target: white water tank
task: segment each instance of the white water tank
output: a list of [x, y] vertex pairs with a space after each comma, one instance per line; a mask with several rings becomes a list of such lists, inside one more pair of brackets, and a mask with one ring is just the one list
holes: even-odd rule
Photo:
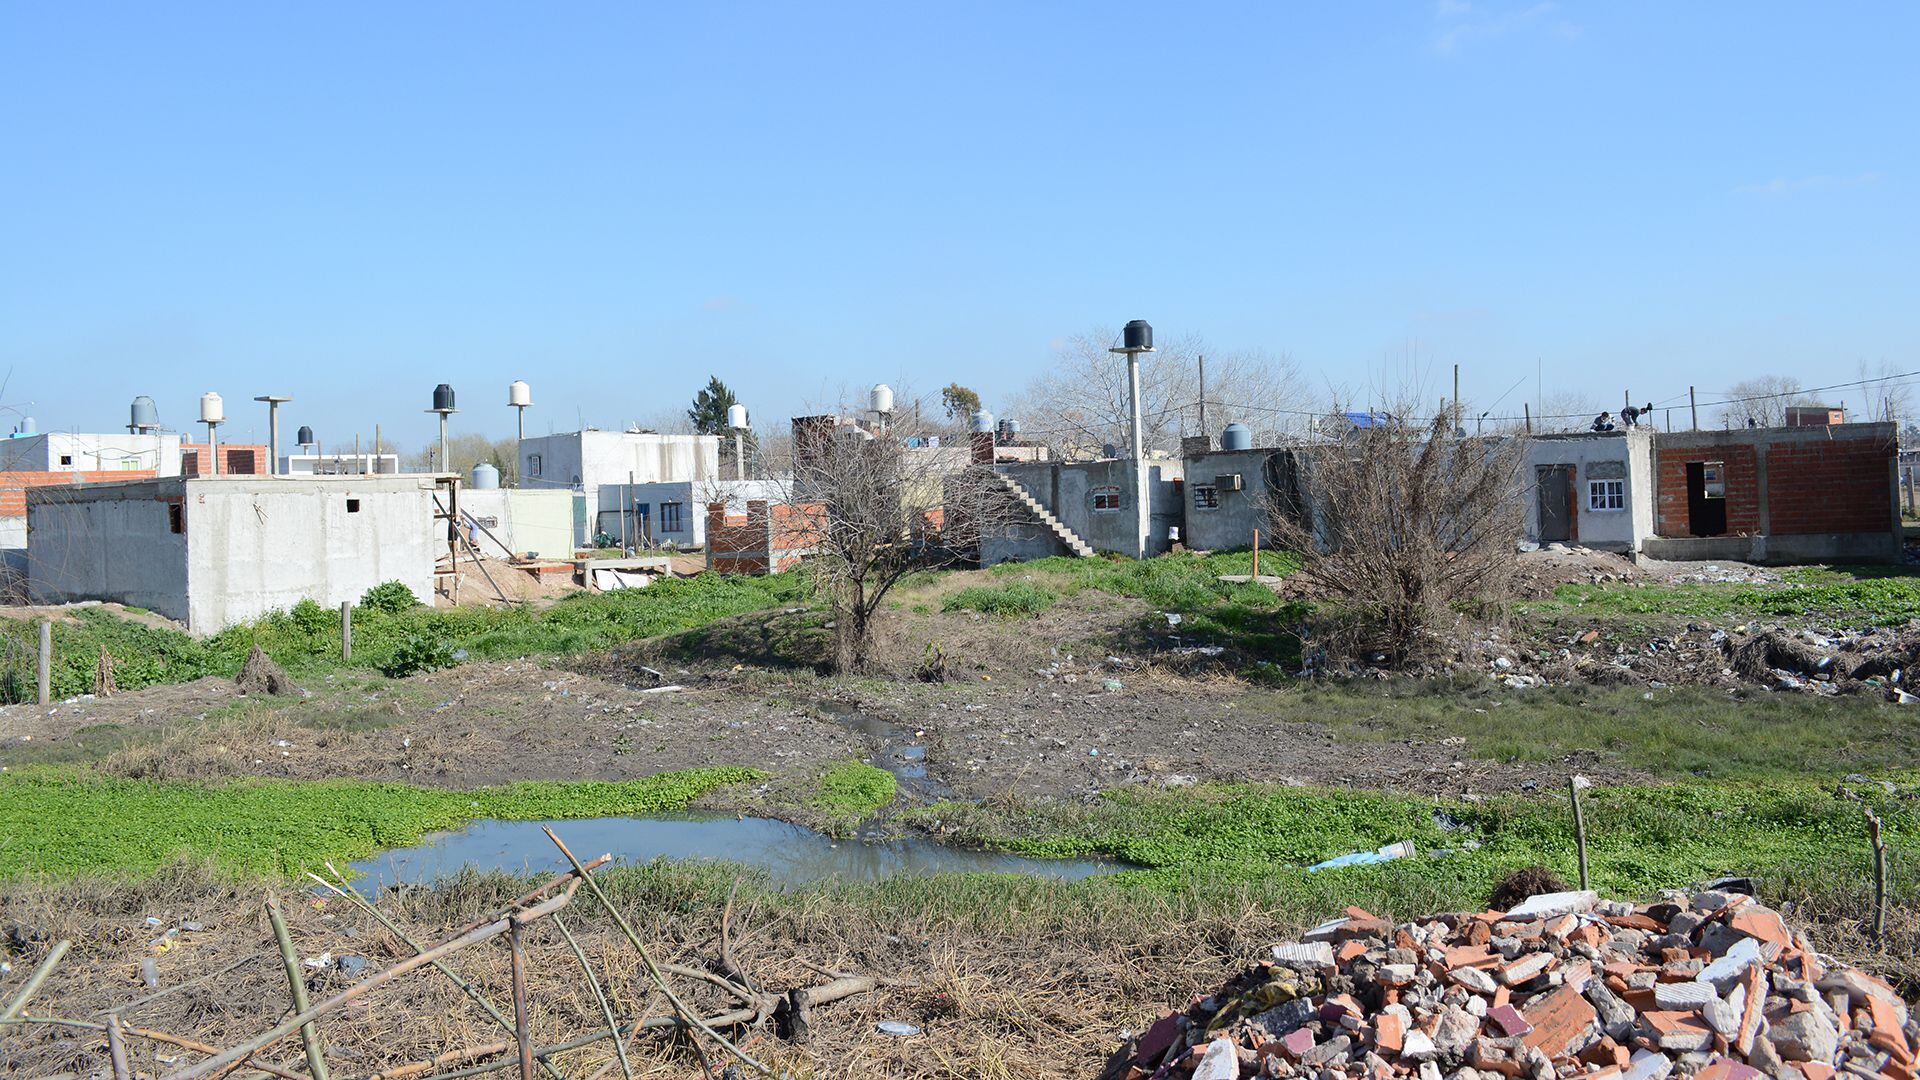
[[984, 409], [978, 409], [971, 414], [970, 425], [970, 431], [975, 434], [992, 432], [995, 427], [995, 419], [992, 413]]
[[531, 406], [530, 387], [528, 383], [522, 380], [517, 380], [509, 384], [509, 406]]
[[885, 384], [877, 384], [870, 392], [870, 411], [882, 414], [890, 414], [894, 409], [894, 394], [890, 387]]
[[217, 392], [207, 392], [200, 398], [200, 423], [221, 423], [225, 422], [223, 398]]
[[474, 490], [494, 490], [500, 487], [500, 472], [495, 466], [487, 462], [480, 462], [473, 466], [470, 473], [470, 488]]
[[743, 405], [736, 403], [728, 407], [727, 414], [727, 426], [733, 430], [742, 430], [749, 427], [747, 408]]

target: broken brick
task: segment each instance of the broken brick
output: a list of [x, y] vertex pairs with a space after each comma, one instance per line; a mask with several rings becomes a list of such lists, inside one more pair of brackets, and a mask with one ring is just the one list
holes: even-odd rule
[[1562, 985], [1523, 1012], [1523, 1016], [1533, 1029], [1524, 1038], [1524, 1044], [1540, 1050], [1551, 1058], [1563, 1055], [1574, 1042], [1583, 1037], [1597, 1018], [1596, 1010], [1578, 993]]

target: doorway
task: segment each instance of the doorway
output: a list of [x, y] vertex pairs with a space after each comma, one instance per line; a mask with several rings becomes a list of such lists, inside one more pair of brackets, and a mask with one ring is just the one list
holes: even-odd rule
[[1689, 531], [1692, 536], [1721, 536], [1727, 532], [1727, 518], [1724, 479], [1724, 464], [1720, 462], [1691, 462], [1686, 465], [1688, 495]]
[[1538, 536], [1541, 543], [1572, 541], [1577, 538], [1574, 515], [1574, 465], [1564, 464], [1537, 467], [1538, 514]]

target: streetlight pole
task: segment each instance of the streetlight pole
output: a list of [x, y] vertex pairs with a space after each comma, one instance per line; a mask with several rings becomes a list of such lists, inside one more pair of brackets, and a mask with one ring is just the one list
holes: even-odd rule
[[450, 471], [450, 465], [448, 445], [448, 417], [457, 410], [455, 406], [455, 394], [449, 384], [438, 384], [433, 393], [433, 407], [426, 411], [439, 415], [439, 452], [438, 471], [444, 473]]
[[1148, 474], [1144, 453], [1143, 424], [1140, 383], [1139, 353], [1154, 351], [1151, 326], [1146, 321], [1137, 319], [1127, 323], [1123, 330], [1123, 345], [1109, 352], [1126, 354], [1128, 368], [1130, 428], [1130, 453], [1133, 465], [1135, 555], [1138, 559], [1148, 556], [1151, 515]]
[[269, 407], [269, 450], [268, 475], [277, 475], [279, 471], [278, 434], [278, 408], [280, 404], [293, 400], [291, 396], [271, 395], [255, 396], [256, 401], [267, 403]]

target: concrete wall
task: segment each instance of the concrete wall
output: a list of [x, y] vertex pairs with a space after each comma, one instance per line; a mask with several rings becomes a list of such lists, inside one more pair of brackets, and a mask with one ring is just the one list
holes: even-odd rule
[[[1652, 433], [1634, 429], [1614, 432], [1535, 436], [1527, 440], [1522, 485], [1525, 501], [1524, 534], [1529, 540], [1540, 541], [1540, 490], [1536, 482], [1539, 468], [1563, 465], [1573, 466], [1574, 535], [1567, 543], [1610, 551], [1635, 552], [1652, 532], [1655, 503], [1651, 465]], [[1625, 507], [1620, 510], [1594, 510], [1589, 497], [1589, 485], [1593, 480], [1624, 480]]]
[[469, 526], [469, 533], [476, 548], [488, 557], [502, 557], [501, 544], [514, 553], [531, 553], [545, 559], [571, 559], [574, 554], [573, 492], [561, 490], [492, 489], [479, 490], [463, 487], [459, 496], [459, 505], [464, 514], [471, 516], [498, 540], [498, 545], [479, 529]]
[[[707, 540], [707, 503], [722, 502], [730, 512], [743, 512], [749, 501], [781, 502], [792, 483], [784, 480], [711, 480], [702, 482], [684, 481], [635, 484], [631, 490], [631, 504], [627, 506], [629, 535], [633, 535], [642, 517], [655, 544], [673, 543], [680, 547], [705, 547]], [[619, 536], [618, 515], [628, 494], [625, 485], [606, 485], [599, 490], [600, 527]], [[679, 504], [679, 529], [667, 529], [661, 505], [670, 502]]]
[[[1128, 459], [1106, 459], [1089, 462], [1049, 462], [996, 465], [996, 470], [1015, 479], [1044, 507], [1097, 551], [1109, 551], [1130, 555], [1134, 554], [1134, 463]], [[1169, 529], [1184, 524], [1185, 510], [1181, 478], [1184, 464], [1176, 460], [1151, 460], [1147, 461], [1150, 517], [1148, 552], [1153, 556], [1170, 550]], [[983, 542], [982, 561], [1008, 561], [1036, 550], [1036, 542], [1029, 529], [1008, 530], [1005, 550], [997, 536]], [[1093, 502], [1096, 488], [1118, 488], [1118, 510], [1094, 511]]]
[[29, 493], [27, 511], [28, 552], [27, 563], [28, 593], [33, 602], [55, 604], [83, 600], [111, 601], [142, 607], [183, 623], [191, 621], [188, 581], [188, 540], [184, 531], [174, 532], [170, 507], [183, 508], [183, 482], [176, 479], [94, 485], [81, 488], [38, 489]]
[[357, 600], [372, 585], [399, 579], [423, 599], [431, 599], [436, 544], [431, 526], [433, 482], [425, 478], [273, 478], [239, 477], [179, 478], [37, 490], [29, 495], [29, 590], [38, 601], [54, 603], [85, 599], [112, 600], [145, 607], [181, 621], [195, 634], [209, 634], [309, 598], [327, 606]]
[[[1737, 558], [1755, 562], [1900, 561], [1902, 542], [1898, 500], [1897, 431], [1891, 423], [1659, 434], [1654, 443], [1653, 472], [1658, 491], [1658, 542], [1648, 541], [1645, 551], [1662, 558]], [[1724, 462], [1727, 528], [1724, 537], [1692, 537], [1686, 465], [1704, 461]]]
[[391, 453], [374, 454], [370, 452], [357, 454], [349, 451], [318, 454], [297, 454], [281, 455], [279, 471], [281, 475], [316, 475], [398, 474], [401, 470], [399, 456]]
[[[1221, 550], [1251, 547], [1254, 529], [1267, 530], [1267, 482], [1269, 457], [1290, 452], [1272, 447], [1242, 451], [1218, 451], [1187, 454], [1184, 461], [1185, 543], [1192, 550]], [[1209, 508], [1203, 505], [1207, 488], [1213, 488], [1217, 507]], [[1231, 490], [1232, 477], [1239, 477], [1239, 490]]]
[[180, 474], [180, 441], [179, 434], [93, 434], [49, 432], [28, 436], [16, 436], [0, 439], [0, 471], [107, 472], [143, 472], [150, 475], [167, 476]]
[[[520, 443], [520, 487], [528, 489], [571, 489], [586, 494], [588, 513], [573, 542], [585, 547], [593, 533], [603, 528], [617, 538], [624, 493], [617, 488], [631, 483], [715, 482], [719, 477], [719, 436], [679, 435], [633, 432], [583, 431], [528, 438]], [[699, 514], [699, 507], [683, 507], [683, 519]]]

